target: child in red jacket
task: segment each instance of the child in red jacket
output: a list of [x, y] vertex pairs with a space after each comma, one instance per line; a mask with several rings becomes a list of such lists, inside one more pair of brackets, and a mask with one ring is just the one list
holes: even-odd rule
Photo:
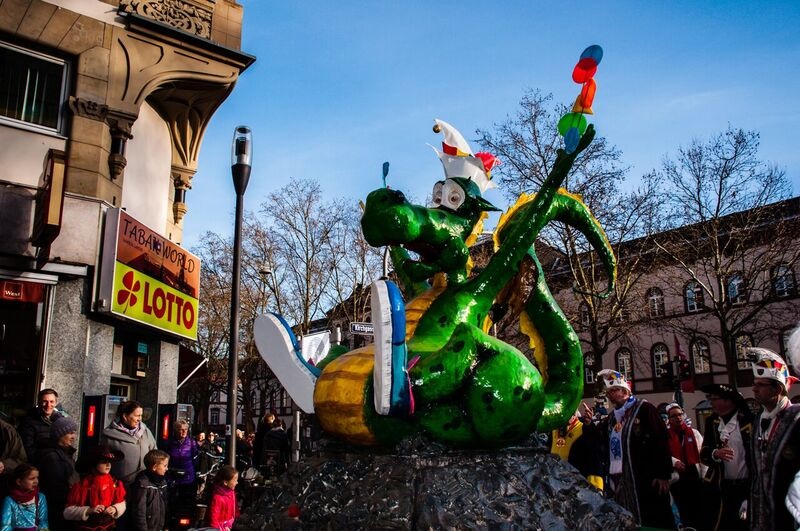
[[235, 494], [235, 488], [238, 482], [238, 473], [235, 468], [229, 465], [225, 465], [220, 468], [216, 474], [214, 480], [214, 488], [210, 504], [209, 511], [208, 526], [223, 531], [231, 531], [235, 519], [238, 515], [238, 511]]
[[87, 457], [85, 464], [89, 467], [88, 472], [80, 481], [73, 486], [68, 496], [66, 506], [64, 510], [64, 518], [69, 521], [75, 521], [75, 530], [96, 530], [115, 529], [117, 520], [126, 510], [125, 495], [125, 489], [122, 482], [113, 477], [110, 473], [112, 463], [124, 459], [121, 451], [112, 450], [107, 446], [100, 446], [92, 449]]

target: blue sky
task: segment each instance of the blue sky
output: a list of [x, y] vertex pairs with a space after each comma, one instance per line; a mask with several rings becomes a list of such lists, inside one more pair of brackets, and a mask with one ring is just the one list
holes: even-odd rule
[[[761, 132], [761, 157], [786, 170], [796, 193], [800, 193], [800, 150], [796, 133], [800, 116], [800, 2], [795, 1], [535, 2], [529, 0], [479, 1], [303, 1], [239, 0], [244, 7], [243, 50], [258, 57], [212, 120], [202, 145], [198, 169], [189, 195], [183, 245], [192, 247], [206, 229], [228, 236], [232, 231], [235, 198], [230, 176], [230, 145], [234, 126], [245, 123], [253, 129], [255, 149], [252, 177], [245, 198], [246, 209], [256, 210], [269, 193], [299, 178], [318, 179], [328, 197], [347, 197], [356, 202], [380, 185], [381, 163], [391, 161], [389, 184], [421, 201], [442, 176], [441, 164], [426, 144], [438, 145], [442, 138], [431, 131], [434, 117], [450, 122], [472, 141], [477, 128], [486, 129], [516, 112], [520, 98], [529, 87], [553, 93], [556, 100], [571, 105], [581, 88], [571, 80], [572, 69], [584, 47], [599, 43], [606, 53], [595, 77], [598, 87], [592, 120], [600, 133], [621, 150], [632, 180], [658, 166], [663, 157], [695, 138], [705, 139], [730, 125]], [[491, 190], [486, 197], [496, 204], [505, 204], [499, 191]]]

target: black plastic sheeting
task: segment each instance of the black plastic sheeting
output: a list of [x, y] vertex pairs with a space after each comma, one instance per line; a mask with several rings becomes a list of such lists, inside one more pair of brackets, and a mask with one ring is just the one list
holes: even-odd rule
[[[235, 526], [236, 530], [286, 529], [332, 530], [466, 529], [576, 531], [637, 529], [629, 512], [601, 495], [572, 467], [538, 447], [518, 447], [487, 451], [452, 451], [418, 437], [404, 441], [390, 453], [341, 446], [331, 442], [320, 457], [310, 458], [294, 465], [282, 477], [268, 485], [261, 499], [240, 516]], [[301, 516], [292, 518], [286, 511], [295, 503]]]

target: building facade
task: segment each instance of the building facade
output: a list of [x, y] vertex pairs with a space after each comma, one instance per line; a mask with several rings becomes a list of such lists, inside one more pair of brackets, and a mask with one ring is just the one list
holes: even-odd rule
[[[183, 316], [188, 324], [194, 319], [194, 308], [180, 297], [198, 298], [189, 281], [188, 254], [181, 247], [183, 223], [202, 138], [211, 117], [254, 58], [240, 51], [242, 7], [232, 0], [2, 0], [0, 8], [0, 288], [0, 411], [12, 416], [34, 404], [37, 391], [48, 386], [57, 390], [64, 410], [79, 418], [85, 395], [112, 395], [141, 401], [148, 408], [176, 401], [179, 340], [192, 336], [126, 312], [111, 311], [116, 303], [139, 306], [154, 315]], [[134, 270], [109, 300], [102, 291], [122, 279], [109, 279], [108, 262], [115, 260], [113, 223], [125, 228], [141, 253], [126, 262]], [[143, 293], [138, 282], [140, 271], [160, 280], [148, 298], [146, 280]]]
[[[610, 368], [622, 372], [632, 383], [636, 394], [655, 404], [675, 401], [680, 371], [668, 365], [681, 356], [688, 362], [681, 385], [681, 396], [688, 413], [699, 423], [710, 410], [700, 387], [713, 383], [735, 384], [747, 399], [752, 399], [752, 374], [746, 350], [750, 346], [768, 348], [786, 358], [786, 340], [800, 319], [800, 299], [796, 280], [800, 243], [797, 235], [800, 198], [794, 198], [710, 222], [720, 224], [717, 228], [701, 225], [686, 227], [620, 245], [618, 261], [631, 260], [640, 265], [640, 270], [626, 275], [636, 280], [626, 287], [627, 294], [616, 318], [616, 339], [608, 344], [602, 357], [592, 353], [590, 335], [598, 332], [593, 313], [582, 296], [572, 289], [573, 282], [566, 268], [557, 268], [550, 273], [555, 296], [571, 320], [584, 346], [585, 397], [590, 398], [599, 391], [594, 377], [601, 369]], [[790, 397], [800, 396], [800, 388], [790, 390]], [[792, 373], [800, 376], [800, 368], [794, 368]]]

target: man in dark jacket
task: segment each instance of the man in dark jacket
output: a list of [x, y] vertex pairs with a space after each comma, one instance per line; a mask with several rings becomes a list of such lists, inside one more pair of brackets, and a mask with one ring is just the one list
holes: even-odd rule
[[674, 529], [674, 520], [671, 509], [669, 494], [669, 480], [673, 471], [666, 427], [655, 406], [641, 399], [635, 398], [625, 377], [617, 371], [606, 369], [598, 373], [605, 387], [606, 394], [613, 409], [601, 426], [607, 435], [608, 450], [607, 454], [609, 483], [607, 488], [615, 501], [631, 512], [640, 526], [668, 529]]
[[169, 454], [160, 450], [152, 450], [144, 456], [145, 470], [138, 475], [132, 484], [129, 497], [132, 501], [133, 521], [133, 528], [137, 531], [162, 531], [166, 525], [168, 500], [167, 483], [165, 476], [168, 466]]
[[49, 443], [51, 425], [58, 419], [64, 417], [56, 408], [58, 401], [58, 394], [54, 389], [48, 388], [40, 391], [38, 395], [38, 405], [28, 411], [21, 421], [19, 428], [19, 433], [29, 461], [35, 464], [39, 463], [37, 453], [40, 447]]
[[751, 447], [754, 478], [750, 500], [751, 528], [756, 531], [795, 529], [794, 519], [788, 510], [785, 502], [789, 487], [800, 467], [800, 404], [791, 404], [787, 396], [789, 388], [797, 379], [789, 375], [788, 367], [782, 358], [773, 352], [762, 348], [751, 348], [747, 350], [755, 360], [752, 365], [754, 375], [753, 388], [754, 399], [762, 408], [755, 425]]
[[722, 384], [711, 384], [701, 387], [711, 405], [713, 414], [706, 420], [703, 442], [700, 454], [701, 462], [709, 467], [705, 480], [714, 496], [712, 509], [708, 511], [711, 515], [711, 528], [715, 531], [746, 531], [749, 527], [749, 521], [746, 517], [746, 511], [742, 511], [744, 502], [749, 498], [752, 465], [750, 452], [753, 417], [743, 396], [730, 386]]

